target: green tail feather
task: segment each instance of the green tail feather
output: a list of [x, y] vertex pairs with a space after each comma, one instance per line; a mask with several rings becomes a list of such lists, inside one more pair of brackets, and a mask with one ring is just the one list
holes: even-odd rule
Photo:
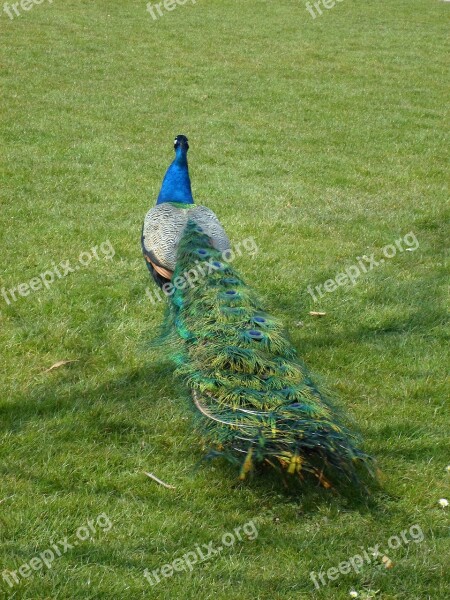
[[[301, 478], [306, 473], [314, 474], [325, 487], [331, 486], [328, 477], [357, 481], [357, 463], [363, 463], [370, 471], [371, 459], [357, 448], [355, 437], [341, 424], [331, 403], [313, 383], [306, 367], [296, 356], [296, 352], [284, 334], [280, 322], [264, 311], [255, 295], [217, 251], [212, 248], [207, 237], [198, 226], [190, 222], [179, 245], [176, 269], [172, 281], [176, 284], [176, 277], [183, 277], [172, 296], [165, 326], [176, 338], [178, 347], [173, 357], [177, 366], [176, 373], [182, 376], [191, 390], [200, 428], [214, 455], [219, 454], [240, 465], [242, 480], [256, 465], [265, 463]], [[189, 272], [191, 281], [198, 275], [198, 281], [187, 285], [184, 275]]]

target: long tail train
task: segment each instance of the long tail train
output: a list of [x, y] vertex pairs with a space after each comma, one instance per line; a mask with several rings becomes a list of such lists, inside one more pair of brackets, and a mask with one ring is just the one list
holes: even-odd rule
[[[334, 478], [358, 481], [358, 462], [372, 472], [370, 458], [358, 448], [356, 437], [340, 423], [336, 409], [312, 381], [307, 369], [284, 334], [280, 322], [264, 311], [255, 295], [218, 251], [213, 248], [208, 237], [198, 225], [189, 221], [178, 248], [176, 267], [172, 281], [181, 285], [173, 287], [165, 328], [178, 341], [172, 357], [177, 365], [176, 373], [184, 379], [192, 392], [193, 404], [199, 427], [215, 455], [221, 455], [240, 466], [240, 478], [244, 479], [256, 465], [265, 464], [302, 479], [305, 473], [313, 474], [324, 487], [331, 487]], [[201, 274], [200, 281], [187, 286], [185, 273]]]

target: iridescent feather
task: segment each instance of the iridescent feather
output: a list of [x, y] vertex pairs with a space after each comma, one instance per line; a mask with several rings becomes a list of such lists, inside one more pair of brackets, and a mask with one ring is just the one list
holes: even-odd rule
[[165, 328], [172, 331], [177, 347], [174, 357], [177, 366], [176, 372], [191, 390], [197, 425], [216, 456], [220, 455], [240, 465], [240, 479], [244, 478], [259, 465], [278, 466], [288, 475], [302, 479], [305, 473], [314, 474], [324, 487], [330, 487], [329, 478], [357, 481], [357, 466], [360, 462], [370, 470], [371, 459], [359, 449], [355, 438], [337, 416], [337, 410], [314, 383], [304, 363], [298, 358], [279, 321], [264, 310], [255, 294], [244, 282], [236, 271], [212, 245], [210, 238], [193, 222], [189, 222], [179, 243], [173, 280], [198, 266], [198, 260], [221, 262], [221, 268], [208, 273], [193, 285], [180, 286], [170, 297], [170, 306], [167, 314]]

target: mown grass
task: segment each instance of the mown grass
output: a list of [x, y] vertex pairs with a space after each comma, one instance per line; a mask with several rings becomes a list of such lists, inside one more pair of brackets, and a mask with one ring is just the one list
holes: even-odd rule
[[[197, 0], [152, 21], [143, 1], [56, 1], [39, 5], [11, 20], [1, 12], [3, 118], [1, 287], [11, 289], [65, 259], [76, 265], [80, 253], [109, 240], [116, 252], [112, 260], [101, 259], [9, 305], [0, 297], [2, 362], [0, 519], [1, 569], [14, 570], [65, 536], [74, 541], [76, 529], [105, 512], [113, 525], [13, 587], [0, 580], [0, 596], [18, 599], [295, 599], [348, 598], [350, 590], [383, 600], [446, 599], [447, 513], [437, 502], [448, 495], [448, 387], [444, 384], [448, 359], [445, 332], [445, 248], [448, 236], [445, 121], [449, 5], [429, 0], [360, 3], [346, 0], [313, 21], [302, 2], [258, 0]], [[138, 248], [142, 218], [155, 199], [164, 170], [172, 157], [172, 137], [180, 132], [189, 135], [191, 172], [196, 199], [216, 211], [234, 242], [253, 235], [260, 251], [253, 260], [241, 256], [235, 264], [263, 297], [268, 308], [284, 319], [297, 348], [310, 367], [324, 377], [361, 428], [367, 451], [377, 457], [382, 473], [381, 486], [366, 503], [320, 490], [310, 483], [294, 496], [273, 481], [257, 479], [238, 487], [234, 469], [220, 463], [197, 466], [204, 450], [192, 429], [186, 391], [173, 377], [162, 350], [148, 348], [162, 317], [163, 305], [152, 305], [144, 293], [150, 283]], [[211, 560], [151, 587], [142, 575], [145, 568], [156, 569], [203, 543], [215, 541], [253, 518], [258, 527], [257, 540], [238, 543]], [[378, 559], [316, 591], [308, 573], [333, 568], [364, 549], [381, 543], [418, 524], [425, 539], [390, 551], [391, 570]], [[381, 256], [382, 247], [412, 231], [420, 244], [416, 251], [399, 253], [384, 264], [315, 302], [305, 289], [333, 278], [363, 254]], [[177, 488], [170, 491], [149, 480], [142, 471], [150, 471]], [[46, 373], [49, 366], [62, 359], [76, 361]], [[326, 311], [325, 319], [309, 317], [309, 310]]]

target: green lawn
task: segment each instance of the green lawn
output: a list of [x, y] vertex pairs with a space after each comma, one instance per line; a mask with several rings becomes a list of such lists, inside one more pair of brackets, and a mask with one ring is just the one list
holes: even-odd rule
[[[438, 501], [449, 497], [448, 415], [445, 247], [448, 239], [446, 107], [448, 100], [448, 30], [450, 5], [436, 0], [343, 1], [313, 19], [302, 0], [196, 0], [153, 19], [144, 0], [47, 0], [35, 5], [23, 0], [12, 20], [0, 6], [2, 119], [2, 165], [0, 305], [2, 360], [0, 517], [0, 597], [32, 600], [113, 599], [259, 600], [347, 599], [353, 589], [363, 598], [382, 600], [438, 600], [447, 598], [448, 512]], [[151, 283], [140, 253], [140, 229], [144, 214], [154, 202], [172, 153], [173, 136], [188, 134], [194, 197], [217, 212], [234, 243], [253, 235], [259, 250], [253, 260], [244, 254], [233, 263], [263, 298], [268, 309], [283, 319], [301, 356], [341, 399], [382, 470], [381, 485], [365, 503], [307, 483], [298, 495], [289, 494], [275, 481], [258, 478], [238, 486], [235, 470], [220, 462], [198, 464], [205, 450], [192, 428], [188, 396], [161, 349], [150, 346], [163, 315], [163, 303], [152, 304], [144, 292]], [[258, 533], [237, 541], [213, 557], [151, 585], [143, 575], [221, 538], [252, 521]], [[385, 247], [412, 232], [417, 244], [315, 301], [306, 287], [322, 285], [367, 255], [379, 260]], [[339, 564], [377, 545], [383, 555], [338, 574]], [[322, 573], [327, 585], [315, 586], [309, 572]], [[176, 489], [164, 488], [143, 473], [151, 472]], [[22, 569], [16, 584], [1, 574]], [[31, 562], [42, 553], [51, 567]], [[61, 359], [74, 362], [46, 371]], [[46, 287], [36, 277], [48, 270]], [[309, 311], [327, 312], [324, 318], [311, 317]]]

